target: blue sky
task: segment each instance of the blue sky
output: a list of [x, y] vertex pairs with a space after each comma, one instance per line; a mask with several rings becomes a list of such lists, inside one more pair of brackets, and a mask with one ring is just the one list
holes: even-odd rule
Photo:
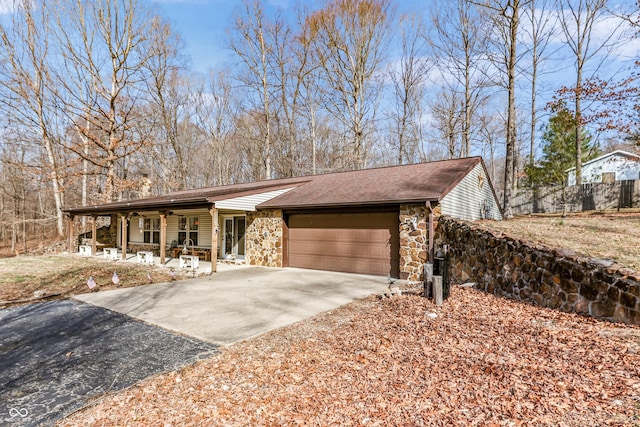
[[[149, 0], [154, 6], [158, 8], [160, 13], [171, 22], [174, 28], [182, 37], [185, 44], [186, 53], [191, 57], [192, 70], [202, 73], [207, 72], [209, 68], [216, 67], [228, 61], [230, 57], [229, 51], [224, 47], [225, 41], [225, 31], [232, 22], [232, 16], [242, 5], [242, 0]], [[286, 10], [295, 5], [295, 1], [283, 0], [269, 0], [265, 2], [268, 14], [278, 8]], [[310, 1], [302, 2], [312, 5], [321, 2], [308, 0]]]
[[[201, 73], [205, 73], [211, 68], [218, 68], [226, 63], [234, 60], [230, 52], [225, 47], [225, 30], [231, 25], [233, 16], [243, 4], [242, 0], [146, 0], [156, 7], [159, 13], [170, 21], [175, 29], [182, 37], [185, 44], [185, 53], [190, 57], [192, 70]], [[266, 12], [270, 16], [277, 8], [292, 12], [298, 2], [312, 7], [319, 7], [323, 2], [319, 0], [264, 0]], [[429, 0], [422, 1], [422, 7], [416, 7], [420, 3], [410, 0], [395, 0], [391, 2], [398, 12], [416, 9], [424, 13], [433, 3]], [[640, 47], [639, 38], [633, 42], [626, 44], [625, 54], [630, 54], [635, 57]], [[600, 22], [596, 27], [595, 33], [606, 32], [608, 26], [618, 24], [605, 21]], [[624, 54], [612, 56], [619, 60]], [[574, 73], [566, 69], [570, 76]], [[562, 75], [558, 75], [559, 80], [563, 80]], [[526, 21], [521, 24], [526, 26]]]
[[[230, 52], [224, 47], [225, 41], [225, 30], [232, 24], [232, 16], [243, 4], [242, 0], [146, 0], [159, 9], [160, 14], [169, 20], [180, 35], [185, 43], [186, 52], [191, 58], [192, 69], [197, 72], [204, 73], [210, 68], [219, 66], [230, 60]], [[307, 5], [312, 8], [323, 4], [322, 0], [264, 0], [267, 15], [279, 9], [292, 12], [298, 3]], [[393, 5], [399, 10], [416, 3], [410, 0], [394, 0]]]
[[193, 70], [204, 74], [208, 69], [225, 62], [228, 53], [224, 48], [224, 40], [225, 30], [229, 25], [234, 10], [241, 5], [241, 0], [158, 0], [153, 2], [163, 16], [167, 18], [182, 37], [185, 44], [186, 53], [190, 56]]

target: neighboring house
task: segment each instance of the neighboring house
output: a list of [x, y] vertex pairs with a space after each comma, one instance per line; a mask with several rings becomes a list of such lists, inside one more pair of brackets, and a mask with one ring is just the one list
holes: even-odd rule
[[[612, 183], [616, 181], [631, 180], [636, 180], [640, 179], [640, 155], [635, 154], [621, 150], [616, 150], [587, 162], [582, 165], [582, 183]], [[572, 186], [576, 184], [576, 168], [574, 167], [567, 170], [568, 175], [567, 180], [567, 185]]]
[[176, 192], [162, 196], [101, 205], [66, 209], [72, 226], [74, 216], [91, 216], [95, 219], [99, 216], [111, 216], [113, 238], [109, 244], [132, 251], [153, 250], [165, 263], [165, 257], [175, 256], [183, 246], [199, 250], [204, 257], [244, 259], [247, 264], [278, 267], [297, 267], [388, 276], [416, 281], [422, 279], [422, 266], [433, 253], [433, 229], [440, 214], [468, 220], [502, 218], [495, 192], [489, 180], [484, 163], [480, 157], [426, 163], [239, 184]]

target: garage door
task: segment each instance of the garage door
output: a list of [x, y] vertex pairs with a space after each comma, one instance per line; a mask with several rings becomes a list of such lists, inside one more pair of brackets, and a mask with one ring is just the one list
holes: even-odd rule
[[399, 267], [399, 221], [397, 212], [377, 212], [371, 213], [293, 214], [289, 216], [288, 224], [289, 228], [289, 266], [294, 267], [377, 275], [398, 277]]

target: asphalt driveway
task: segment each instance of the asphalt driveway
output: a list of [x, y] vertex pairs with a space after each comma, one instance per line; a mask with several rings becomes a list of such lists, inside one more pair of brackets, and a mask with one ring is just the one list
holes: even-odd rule
[[195, 340], [99, 307], [72, 300], [62, 300], [0, 310], [0, 425], [21, 426], [51, 425], [57, 420], [82, 407], [91, 399], [106, 392], [122, 389], [151, 375], [175, 370], [198, 359], [210, 356], [217, 351], [217, 346]]
[[87, 404], [92, 399], [106, 392], [122, 389], [152, 375], [173, 370], [215, 353], [220, 344], [225, 345], [301, 320], [385, 289], [388, 285], [386, 279], [380, 277], [297, 269], [222, 266], [217, 274], [202, 278], [80, 295], [74, 300], [55, 301], [0, 310], [0, 425], [25, 426], [49, 425]]
[[381, 292], [388, 287], [388, 280], [383, 277], [289, 268], [282, 269], [259, 267], [220, 265], [217, 273], [209, 276], [168, 283], [108, 291], [77, 296], [79, 300], [112, 310], [210, 343], [225, 345], [313, 316], [374, 293]]

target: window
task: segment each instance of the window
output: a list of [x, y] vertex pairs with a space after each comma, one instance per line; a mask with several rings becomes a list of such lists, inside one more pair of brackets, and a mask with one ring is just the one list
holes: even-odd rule
[[614, 183], [615, 181], [615, 172], [605, 172], [603, 173], [602, 174], [602, 182], [605, 183]]
[[198, 217], [180, 217], [178, 223], [178, 245], [184, 245], [186, 240], [187, 246], [198, 246], [198, 234], [199, 222]]
[[143, 224], [143, 239], [144, 243], [151, 243], [160, 244], [160, 218], [145, 218]]

